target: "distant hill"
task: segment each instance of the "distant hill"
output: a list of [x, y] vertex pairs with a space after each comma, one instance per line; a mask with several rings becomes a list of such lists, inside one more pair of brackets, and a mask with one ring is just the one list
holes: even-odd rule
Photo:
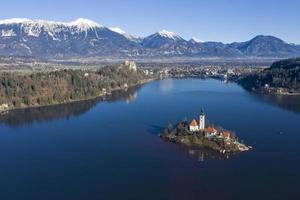
[[284, 69], [293, 69], [298, 67], [299, 69], [300, 67], [300, 58], [294, 58], [292, 59], [281, 60], [276, 62], [275, 62], [271, 65], [271, 69], [281, 68]]
[[191, 57], [208, 58], [212, 57], [227, 58], [261, 57], [284, 58], [300, 56], [300, 45], [289, 44], [278, 38], [271, 36], [258, 36], [250, 40], [245, 42], [226, 44], [219, 42], [203, 42], [198, 39], [192, 39], [188, 41], [184, 39], [176, 33], [164, 30], [158, 32], [143, 38], [133, 36], [119, 28], [109, 28], [87, 19], [80, 18], [72, 22], [59, 22], [40, 20], [21, 19], [15, 18], [0, 21], [0, 56], [23, 56], [41, 58], [93, 57], [96, 56], [108, 58], [150, 58], [173, 57]]
[[231, 47], [239, 50], [244, 54], [247, 56], [258, 57], [290, 57], [299, 56], [299, 50], [297, 46], [289, 44], [280, 39], [273, 36], [266, 36], [260, 35], [248, 41], [239, 43], [233, 43], [229, 45]]
[[215, 57], [223, 57], [232, 58], [236, 57], [237, 58], [241, 58], [246, 57], [244, 54], [237, 49], [233, 48], [226, 44], [219, 42], [206, 42], [202, 43], [202, 45], [203, 48], [202, 51], [200, 51], [199, 55], [209, 57], [213, 55]]
[[289, 59], [278, 61], [273, 63], [270, 68], [268, 68], [258, 73], [252, 74], [242, 78], [240, 82], [243, 87], [249, 90], [265, 93], [288, 94], [300, 94], [300, 58], [293, 59]]

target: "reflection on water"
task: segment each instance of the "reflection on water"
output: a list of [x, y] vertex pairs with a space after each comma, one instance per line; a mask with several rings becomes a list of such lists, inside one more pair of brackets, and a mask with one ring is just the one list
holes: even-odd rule
[[141, 86], [137, 86], [126, 89], [128, 90], [122, 90], [113, 92], [112, 94], [106, 97], [101, 97], [93, 99], [83, 101], [79, 101], [65, 104], [55, 105], [41, 107], [21, 109], [9, 111], [7, 114], [0, 115], [0, 123], [12, 127], [21, 127], [25, 125], [31, 124], [35, 122], [45, 122], [55, 120], [61, 118], [69, 118], [74, 116], [78, 116], [88, 111], [98, 103], [104, 100], [109, 102], [120, 101], [125, 101], [128, 103], [133, 102], [137, 97], [137, 92]]
[[129, 94], [128, 98], [126, 99], [126, 103], [129, 103], [127, 104], [134, 102], [136, 100], [137, 96], [137, 92], [136, 91], [132, 94]]
[[131, 87], [125, 90], [121, 90], [113, 92], [111, 95], [106, 97], [105, 100], [109, 102], [120, 101], [125, 101], [126, 103], [130, 103], [135, 101], [137, 97], [137, 93], [140, 88], [141, 90], [141, 86], [133, 86], [135, 87]]
[[[90, 101], [79, 102], [74, 105], [49, 107], [24, 110], [22, 116], [15, 114], [19, 119], [7, 117], [0, 125], [0, 191], [1, 200], [17, 199], [41, 199], [45, 200], [62, 199], [80, 200], [85, 199], [168, 199], [176, 200], [187, 199], [218, 199], [227, 200], [244, 199], [300, 199], [298, 189], [300, 182], [300, 148], [299, 143], [300, 115], [285, 111], [270, 105], [270, 101], [265, 101], [245, 91], [235, 83], [227, 84], [214, 80], [184, 79], [175, 79], [172, 90], [166, 93], [160, 90], [160, 84], [166, 80], [151, 82], [138, 93], [138, 101], [127, 105], [126, 101], [135, 100], [135, 91], [125, 93], [115, 93], [107, 100], [114, 101], [122, 99], [122, 102], [106, 103], [97, 101], [89, 104]], [[202, 107], [206, 110], [207, 116], [214, 123], [234, 131], [249, 144], [254, 145], [254, 150], [243, 153], [231, 154], [229, 160], [225, 155], [206, 150], [190, 148], [164, 141], [154, 134], [163, 133], [164, 128], [170, 123], [175, 124], [186, 116], [190, 119], [197, 116]], [[7, 126], [20, 126], [34, 122], [32, 127], [27, 125], [20, 128], [7, 128]], [[67, 122], [64, 118], [76, 115], [80, 117], [72, 117]], [[36, 121], [46, 121], [56, 119], [46, 123], [37, 123]]]
[[208, 160], [215, 160], [213, 159], [222, 160], [228, 159], [230, 158], [230, 154], [229, 153], [223, 154], [216, 151], [214, 151], [206, 149], [190, 149], [189, 148], [188, 153], [191, 157], [195, 159], [199, 162], [204, 162]]
[[163, 81], [162, 80], [159, 84], [159, 87], [160, 91], [165, 93], [171, 91], [173, 89], [174, 85], [174, 80], [172, 79], [168, 79]]
[[297, 113], [300, 113], [300, 96], [298, 95], [255, 95], [257, 98], [271, 104], [282, 108], [288, 110], [293, 111]]
[[69, 118], [73, 116], [77, 116], [85, 112], [86, 112], [94, 106], [95, 106], [99, 99], [92, 99], [94, 100], [81, 101], [64, 104], [41, 107], [21, 109], [10, 111], [6, 114], [0, 116], [0, 123], [13, 127], [19, 127], [36, 122], [42, 122], [51, 121], [60, 118]]
[[170, 145], [174, 147], [177, 151], [189, 156], [190, 157], [200, 163], [203, 163], [210, 160], [226, 160], [230, 158], [232, 156], [237, 155], [237, 153], [226, 153], [224, 154], [217, 151], [212, 150], [203, 148], [193, 148], [177, 144], [166, 142], [166, 145]]

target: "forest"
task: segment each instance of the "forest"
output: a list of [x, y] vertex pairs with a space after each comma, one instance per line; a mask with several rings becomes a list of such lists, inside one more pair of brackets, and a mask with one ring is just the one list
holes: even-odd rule
[[282, 60], [275, 62], [268, 68], [256, 73], [251, 74], [241, 78], [239, 82], [244, 88], [249, 90], [263, 92], [276, 93], [280, 90], [286, 93], [300, 93], [300, 58], [292, 59]]
[[95, 70], [76, 70], [68, 69], [46, 72], [38, 72], [27, 74], [12, 72], [4, 72], [0, 74], [0, 104], [7, 104], [11, 108], [19, 107], [38, 106], [57, 104], [79, 100], [92, 98], [103, 95], [117, 89], [122, 89], [142, 83], [143, 81], [153, 78], [150, 76], [145, 74], [143, 70], [139, 69], [131, 69], [127, 64], [122, 64], [120, 65], [108, 66]]

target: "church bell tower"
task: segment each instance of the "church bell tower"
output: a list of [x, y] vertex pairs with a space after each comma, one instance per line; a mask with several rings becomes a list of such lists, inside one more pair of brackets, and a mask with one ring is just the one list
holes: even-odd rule
[[205, 128], [205, 116], [203, 110], [201, 110], [199, 122], [199, 128], [200, 130], [204, 130]]

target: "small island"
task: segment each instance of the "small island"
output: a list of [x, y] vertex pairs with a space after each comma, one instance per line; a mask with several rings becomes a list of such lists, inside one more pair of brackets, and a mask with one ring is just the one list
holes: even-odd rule
[[167, 141], [185, 145], [192, 148], [204, 148], [220, 152], [221, 153], [231, 153], [236, 152], [247, 151], [253, 147], [245, 145], [243, 141], [239, 140], [233, 132], [224, 129], [220, 127], [217, 127], [210, 125], [206, 127], [205, 124], [205, 115], [202, 110], [199, 117], [199, 125], [196, 119], [192, 119], [189, 124], [187, 120], [179, 122], [175, 127], [171, 125], [164, 129], [164, 134], [160, 135], [163, 139]]

